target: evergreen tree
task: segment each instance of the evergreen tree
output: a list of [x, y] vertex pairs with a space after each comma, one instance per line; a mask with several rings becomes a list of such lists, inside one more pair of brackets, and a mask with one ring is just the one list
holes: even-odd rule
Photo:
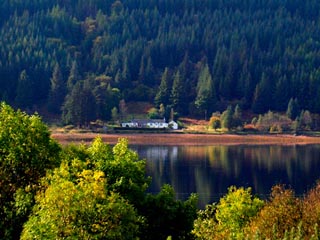
[[65, 84], [60, 68], [59, 64], [56, 64], [54, 68], [54, 69], [51, 80], [51, 86], [49, 94], [48, 103], [48, 109], [53, 113], [60, 113], [62, 104], [66, 95], [66, 88]]
[[25, 69], [20, 74], [18, 81], [17, 92], [16, 96], [15, 101], [18, 107], [23, 108], [24, 108], [32, 106], [32, 105], [34, 98], [34, 86]]
[[285, 75], [283, 78], [280, 78], [276, 85], [274, 96], [275, 105], [275, 109], [279, 111], [285, 111], [287, 107], [288, 97], [289, 92], [288, 91], [288, 86], [289, 84]]
[[209, 70], [208, 64], [205, 64], [205, 65], [201, 70], [199, 74], [197, 88], [197, 96], [195, 100], [195, 104], [198, 109], [202, 110], [205, 114], [205, 119], [206, 117], [208, 112], [209, 112], [213, 111], [216, 100], [215, 90], [213, 82], [212, 77]]
[[242, 112], [240, 106], [237, 104], [234, 110], [233, 117], [233, 126], [237, 127], [242, 125]]
[[147, 60], [147, 62], [145, 70], [145, 77], [144, 81], [145, 85], [149, 86], [153, 86], [154, 84], [154, 66], [153, 66], [151, 57], [149, 56]]
[[155, 104], [158, 106], [160, 106], [161, 103], [165, 105], [168, 105], [169, 101], [169, 81], [170, 83], [169, 69], [167, 68], [166, 67], [163, 73], [161, 78], [161, 82], [157, 93], [155, 97]]
[[233, 127], [233, 118], [234, 114], [233, 111], [232, 106], [229, 105], [226, 110], [222, 113], [221, 118], [221, 124], [222, 128], [225, 128], [229, 130], [230, 129]]
[[174, 77], [173, 84], [170, 97], [170, 101], [171, 105], [177, 112], [181, 113], [185, 113], [185, 108], [186, 110], [185, 104], [184, 93], [185, 93], [183, 84], [183, 80], [181, 77], [179, 69], [175, 74]]
[[73, 61], [72, 64], [67, 82], [67, 88], [69, 92], [71, 91], [76, 82], [80, 80], [81, 77], [79, 71], [77, 61]]
[[291, 120], [295, 120], [299, 115], [300, 111], [298, 101], [295, 97], [295, 99], [291, 98], [288, 104], [288, 105], [287, 109], [286, 114]]
[[62, 120], [67, 124], [74, 124], [79, 127], [83, 126], [87, 126], [90, 122], [95, 119], [96, 115], [95, 109], [96, 103], [95, 98], [92, 92], [90, 85], [89, 80], [81, 81], [76, 83], [71, 92], [67, 95], [64, 103], [62, 109]]
[[271, 109], [272, 103], [272, 89], [265, 73], [263, 73], [260, 81], [256, 86], [254, 96], [252, 108], [255, 113], [264, 113]]

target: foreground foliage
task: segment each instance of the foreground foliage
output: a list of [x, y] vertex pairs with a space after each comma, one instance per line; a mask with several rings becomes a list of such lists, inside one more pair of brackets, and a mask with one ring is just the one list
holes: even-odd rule
[[320, 186], [319, 182], [314, 188], [309, 191], [304, 198], [297, 198], [292, 189], [287, 189], [282, 185], [277, 185], [272, 188], [270, 198], [264, 202], [255, 197], [251, 196], [251, 192], [250, 188], [246, 189], [240, 188], [230, 187], [228, 193], [220, 200], [218, 204], [207, 205], [206, 209], [198, 211], [198, 218], [195, 220], [193, 232], [197, 239], [273, 239], [278, 240], [293, 239], [297, 240], [310, 239], [319, 239], [319, 210], [320, 196], [319, 192]]
[[168, 185], [163, 186], [160, 193], [153, 195], [146, 192], [151, 180], [145, 174], [145, 160], [140, 159], [136, 152], [129, 150], [127, 139], [119, 139], [118, 143], [112, 147], [104, 142], [98, 137], [89, 145], [70, 145], [62, 148], [50, 138], [50, 133], [37, 115], [30, 116], [1, 102], [0, 111], [0, 218], [0, 239], [6, 239], [157, 239], [195, 239], [298, 239], [319, 239], [320, 209], [320, 182], [302, 198], [297, 198], [292, 190], [279, 185], [273, 187], [269, 199], [265, 201], [251, 195], [251, 189], [230, 187], [228, 193], [217, 203], [207, 205], [205, 210], [197, 211], [197, 195], [191, 195], [186, 201], [176, 200], [173, 188]]
[[[37, 194], [35, 206], [29, 220], [25, 223], [21, 239], [32, 239], [36, 238], [43, 239], [115, 239], [165, 239], [169, 236], [180, 238], [191, 237], [191, 231], [196, 214], [197, 197], [193, 196], [188, 200], [184, 202], [175, 199], [174, 192], [171, 186], [165, 186], [157, 196], [145, 193], [150, 181], [145, 175], [145, 161], [139, 159], [137, 153], [129, 149], [127, 139], [121, 139], [113, 148], [106, 144], [98, 137], [88, 146], [83, 145], [66, 147], [61, 155], [63, 159], [61, 166], [41, 180], [42, 190]], [[155, 230], [158, 234], [154, 237]]]
[[37, 184], [40, 178], [44, 176], [47, 170], [59, 165], [59, 154], [60, 148], [56, 142], [50, 138], [50, 134], [48, 128], [41, 120], [39, 116], [35, 115], [30, 116], [25, 113], [20, 111], [16, 111], [5, 103], [1, 103], [0, 108], [0, 220], [0, 239], [10, 239], [13, 237], [18, 237], [22, 224], [26, 219], [33, 203], [33, 195], [38, 188]]
[[258, 212], [263, 205], [263, 201], [255, 197], [252, 197], [250, 188], [245, 189], [241, 188], [230, 187], [226, 196], [220, 199], [219, 204], [208, 205], [205, 210], [199, 211], [199, 218], [195, 221], [193, 233], [201, 239], [239, 239], [244, 238], [244, 234], [243, 229]]
[[102, 171], [86, 170], [84, 162], [74, 159], [69, 167], [65, 162], [59, 169], [56, 169], [50, 180], [48, 188], [37, 196], [36, 205], [31, 216], [25, 225], [22, 234], [21, 239], [134, 239], [137, 235], [141, 220], [133, 206], [118, 193], [111, 191], [106, 191], [107, 185], [107, 179]]

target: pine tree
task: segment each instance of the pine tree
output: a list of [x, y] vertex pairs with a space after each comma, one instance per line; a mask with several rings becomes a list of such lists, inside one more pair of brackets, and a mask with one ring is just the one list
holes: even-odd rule
[[257, 113], [264, 113], [271, 109], [272, 101], [272, 93], [270, 84], [265, 73], [263, 73], [260, 81], [256, 86], [255, 92], [254, 95], [253, 103], [252, 107], [254, 112]]
[[274, 96], [275, 105], [275, 109], [279, 111], [285, 111], [287, 107], [288, 97], [288, 88], [287, 90], [289, 83], [288, 85], [287, 77], [285, 76], [281, 78], [280, 78], [276, 85]]
[[15, 100], [17, 106], [22, 108], [31, 107], [33, 102], [34, 92], [34, 88], [33, 84], [26, 71], [27, 70], [23, 70], [20, 74], [18, 81], [17, 94]]
[[233, 126], [237, 127], [240, 126], [241, 126], [242, 122], [242, 112], [240, 106], [237, 104], [234, 110], [233, 117]]
[[76, 61], [73, 61], [72, 66], [70, 70], [69, 76], [67, 82], [67, 88], [69, 92], [71, 91], [75, 83], [80, 80], [81, 77], [79, 72], [78, 65]]
[[168, 67], [167, 69], [166, 67], [163, 73], [161, 78], [161, 82], [157, 93], [155, 99], [155, 104], [158, 106], [160, 106], [161, 103], [165, 105], [165, 106], [168, 105], [169, 101], [169, 83], [170, 79]]
[[175, 74], [172, 88], [170, 97], [170, 101], [171, 105], [175, 110], [176, 111], [180, 113], [185, 112], [185, 109], [187, 109], [183, 106], [185, 105], [184, 94], [184, 90], [183, 81], [180, 74], [180, 73], [179, 69]]
[[211, 112], [214, 109], [216, 101], [216, 97], [215, 90], [213, 82], [212, 77], [209, 70], [208, 64], [205, 64], [205, 65], [201, 70], [199, 74], [197, 88], [197, 96], [195, 100], [195, 104], [197, 108], [205, 112], [205, 118], [206, 120], [207, 113]]
[[92, 87], [90, 86], [89, 79], [84, 81], [80, 81], [76, 83], [71, 92], [67, 96], [62, 108], [62, 120], [67, 124], [74, 124], [78, 126], [78, 127], [87, 126], [90, 122], [96, 118], [96, 101], [94, 96], [92, 92]]
[[224, 128], [228, 129], [228, 130], [232, 128], [233, 126], [233, 115], [234, 115], [233, 111], [232, 106], [229, 105], [226, 110], [222, 113], [221, 118], [221, 126]]
[[288, 104], [288, 105], [287, 109], [286, 114], [291, 120], [295, 120], [299, 115], [300, 110], [299, 107], [298, 101], [295, 97], [295, 99], [291, 98]]
[[48, 103], [48, 110], [53, 113], [60, 113], [62, 104], [64, 100], [66, 93], [66, 89], [62, 74], [60, 68], [59, 64], [56, 64], [52, 75], [51, 82], [51, 86], [49, 94]]

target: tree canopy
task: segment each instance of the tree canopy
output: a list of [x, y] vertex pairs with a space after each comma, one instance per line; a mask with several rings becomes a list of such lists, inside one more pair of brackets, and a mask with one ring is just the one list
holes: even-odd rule
[[30, 116], [19, 110], [16, 111], [5, 103], [1, 103], [0, 108], [0, 201], [0, 216], [1, 220], [0, 227], [0, 238], [5, 239], [9, 239], [19, 233], [22, 224], [21, 222], [27, 218], [33, 201], [33, 196], [38, 189], [38, 181], [45, 175], [46, 171], [59, 165], [59, 157], [60, 147], [50, 136], [50, 132], [39, 116], [35, 115]]

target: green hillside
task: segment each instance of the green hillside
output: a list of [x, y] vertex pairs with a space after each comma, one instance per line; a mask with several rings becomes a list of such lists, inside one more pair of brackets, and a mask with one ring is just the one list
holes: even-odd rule
[[119, 112], [119, 103], [123, 98], [125, 102], [140, 101], [148, 102], [158, 107], [162, 104], [168, 111], [172, 108], [182, 116], [203, 116], [203, 112], [211, 113], [225, 110], [228, 104], [239, 104], [243, 110], [251, 110], [256, 113], [265, 113], [269, 110], [276, 111], [286, 111], [290, 99], [295, 99], [301, 109], [308, 110], [312, 113], [320, 113], [320, 27], [320, 2], [312, 0], [301, 1], [251, 0], [127, 0], [120, 1], [99, 0], [2, 0], [0, 6], [0, 99], [16, 107], [32, 111], [44, 108], [54, 114], [62, 114], [62, 119], [65, 123], [84, 124], [96, 119], [107, 120], [111, 119], [111, 110], [116, 108]]

